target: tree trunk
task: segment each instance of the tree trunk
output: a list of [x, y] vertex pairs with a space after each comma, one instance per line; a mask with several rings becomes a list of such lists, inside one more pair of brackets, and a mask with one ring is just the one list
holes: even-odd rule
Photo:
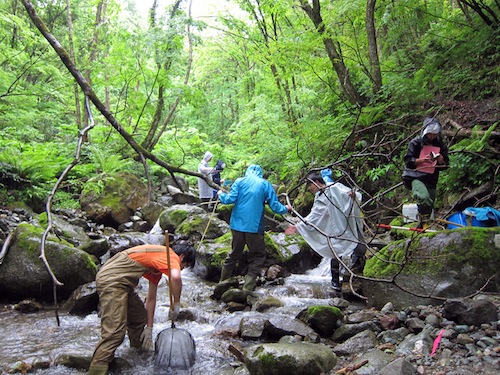
[[[70, 57], [76, 65], [76, 60], [74, 50], [73, 35], [73, 27], [71, 11], [71, 7], [70, 0], [66, 0], [67, 12], [67, 18], [69, 37], [68, 35], [69, 43], [69, 51]], [[78, 83], [74, 82], [73, 86], [75, 101], [75, 116], [79, 131], [83, 129], [82, 125], [81, 112], [81, 106], [79, 96], [79, 92], [80, 94]]]
[[363, 106], [365, 101], [354, 86], [350, 78], [349, 71], [345, 64], [338, 45], [331, 38], [327, 36], [324, 23], [321, 15], [320, 0], [313, 0], [313, 6], [310, 5], [307, 0], [300, 0], [301, 7], [312, 21], [317, 31], [321, 36], [328, 56], [333, 66], [339, 80], [340, 87], [348, 101], [359, 106]]
[[[106, 11], [107, 0], [101, 0], [98, 4], [96, 14], [96, 18], [94, 31], [93, 38], [90, 48], [88, 61], [89, 61], [88, 68], [85, 72], [85, 77], [87, 81], [90, 85], [92, 81], [91, 76], [91, 68], [92, 64], [95, 60], [97, 55], [97, 47], [99, 39], [99, 28], [104, 19], [105, 19]], [[89, 122], [88, 116], [86, 112], [84, 112], [84, 118], [83, 127], [87, 127]], [[84, 141], [88, 141], [88, 139], [84, 139]]]
[[372, 90], [374, 94], [377, 94], [380, 89], [382, 85], [382, 76], [380, 68], [380, 64], [379, 60], [377, 42], [376, 31], [374, 17], [376, 0], [367, 0], [366, 15], [366, 24], [368, 47], [368, 51], [370, 63], [370, 74], [372, 82]]

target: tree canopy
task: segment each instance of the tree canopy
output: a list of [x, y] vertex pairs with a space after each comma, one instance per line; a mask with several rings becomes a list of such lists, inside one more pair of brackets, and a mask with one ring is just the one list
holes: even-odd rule
[[[489, 182], [492, 195], [498, 191], [498, 138], [500, 71], [500, 8], [495, 0], [419, 1], [386, 2], [347, 0], [230, 0], [238, 12], [222, 12], [213, 23], [193, 18], [189, 0], [170, 0], [165, 8], [154, 0], [147, 19], [141, 19], [134, 0], [36, 0], [7, 0], [0, 5], [0, 195], [6, 203], [13, 200], [44, 201], [57, 178], [73, 159], [79, 133], [88, 125], [89, 115], [84, 109], [85, 95], [93, 102], [90, 108], [96, 124], [86, 135], [80, 162], [70, 171], [63, 187], [56, 195], [55, 204], [72, 207], [85, 180], [118, 170], [129, 170], [146, 179], [142, 157], [153, 180], [168, 173], [182, 173], [195, 182], [197, 164], [207, 149], [227, 164], [224, 177], [233, 179], [242, 175], [248, 163], [261, 164], [271, 181], [292, 190], [308, 170], [331, 166], [363, 187], [370, 197], [400, 182], [402, 159], [408, 140], [420, 130], [424, 116], [438, 116], [450, 132], [451, 169], [442, 179], [441, 189], [453, 197]], [[393, 191], [387, 198], [398, 198]]]

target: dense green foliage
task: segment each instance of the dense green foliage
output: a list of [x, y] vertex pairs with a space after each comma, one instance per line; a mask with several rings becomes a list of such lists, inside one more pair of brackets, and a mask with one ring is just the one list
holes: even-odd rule
[[[438, 114], [444, 108], [439, 99], [467, 101], [493, 100], [497, 108], [500, 83], [500, 29], [497, 23], [490, 24], [474, 10], [448, 1], [404, 1], [376, 3], [374, 16], [382, 86], [374, 85], [366, 26], [366, 1], [320, 0], [324, 31], [322, 35], [301, 6], [313, 3], [303, 0], [232, 0], [234, 12], [221, 14], [216, 25], [191, 18], [185, 0], [154, 9], [149, 19], [140, 20], [133, 1], [83, 0], [71, 3], [72, 37], [69, 33], [66, 0], [31, 1], [47, 28], [68, 52], [73, 44], [75, 64], [122, 127], [145, 148], [172, 165], [195, 171], [204, 151], [209, 150], [228, 165], [223, 177], [233, 179], [242, 175], [248, 163], [261, 163], [272, 183], [282, 183], [292, 189], [308, 169], [332, 165], [358, 182], [371, 195], [399, 182], [407, 139], [417, 131], [424, 116]], [[75, 157], [79, 131], [86, 125], [81, 90], [76, 103], [73, 78], [32, 22], [20, 0], [8, 0], [0, 4], [0, 195], [4, 202], [18, 200], [43, 202], [60, 174]], [[146, 172], [127, 143], [92, 106], [95, 125], [83, 146], [79, 161], [56, 196], [55, 205], [74, 206], [84, 181], [91, 179], [98, 183], [100, 176], [119, 170], [130, 170], [145, 180]], [[486, 132], [452, 143], [451, 169], [443, 178], [443, 190], [451, 193], [492, 180], [499, 157], [488, 146], [499, 116]], [[342, 60], [359, 102], [347, 95], [336, 65]], [[156, 186], [165, 169], [147, 162]], [[490, 18], [500, 17], [500, 10], [493, 0], [483, 2], [492, 12]], [[341, 58], [331, 59], [324, 40], [329, 39]], [[187, 177], [194, 187], [196, 178]]]

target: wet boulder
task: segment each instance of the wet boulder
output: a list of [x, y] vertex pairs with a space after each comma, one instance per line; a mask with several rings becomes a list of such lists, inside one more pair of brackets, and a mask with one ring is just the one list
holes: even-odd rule
[[492, 302], [485, 299], [474, 300], [466, 299], [460, 300], [449, 300], [444, 303], [443, 308], [443, 315], [446, 319], [455, 321], [459, 324], [462, 324], [479, 326], [484, 323], [489, 323], [497, 320], [498, 314], [497, 307]]
[[244, 353], [246, 367], [251, 375], [263, 374], [270, 375], [318, 375], [330, 372], [335, 366], [337, 361], [337, 357], [328, 346], [322, 344], [318, 344], [298, 342], [299, 343], [280, 343], [260, 344], [251, 346], [245, 349]]
[[318, 334], [311, 328], [303, 322], [297, 319], [292, 319], [288, 317], [282, 316], [272, 316], [266, 323], [265, 327], [267, 333], [271, 338], [278, 339], [284, 336], [290, 335], [294, 336], [296, 335], [300, 336], [306, 340], [312, 342], [319, 342], [320, 338]]
[[116, 228], [121, 224], [126, 223], [135, 212], [139, 208], [145, 205], [149, 202], [149, 194], [147, 185], [134, 175], [127, 172], [119, 172], [103, 177], [98, 183], [94, 180], [89, 180], [84, 187], [80, 199], [81, 208], [85, 211], [89, 219], [96, 223], [105, 225]]
[[317, 332], [323, 337], [330, 337], [334, 331], [341, 323], [343, 316], [343, 314], [339, 308], [331, 306], [311, 306], [303, 310], [297, 315], [297, 318], [305, 323]]
[[500, 241], [496, 240], [500, 235], [500, 227], [492, 228], [466, 227], [458, 229], [419, 235], [410, 239], [404, 239], [391, 243], [367, 261], [363, 274], [372, 280], [362, 280], [362, 294], [367, 297], [370, 305], [379, 308], [391, 301], [396, 309], [411, 305], [437, 305], [442, 303], [443, 299], [459, 299], [481, 290], [497, 293], [500, 289], [500, 279], [497, 272], [500, 267]]
[[262, 312], [275, 308], [283, 307], [284, 303], [280, 300], [275, 297], [271, 296], [267, 296], [255, 302], [255, 311]]
[[[19, 300], [26, 298], [34, 298], [44, 301], [53, 301], [53, 281], [40, 257], [41, 240], [44, 230], [29, 224], [20, 224], [14, 232], [14, 236], [0, 270], [0, 295], [6, 299]], [[97, 268], [90, 255], [53, 235], [49, 235], [45, 244], [45, 257], [54, 275], [63, 285], [57, 288], [59, 298], [65, 299], [79, 286], [94, 280]]]
[[255, 315], [257, 316], [250, 316], [242, 318], [240, 322], [239, 333], [240, 337], [245, 340], [256, 340], [262, 338], [265, 332], [265, 325], [266, 319], [261, 316]]
[[99, 298], [97, 293], [95, 280], [93, 282], [82, 285], [75, 289], [63, 306], [63, 310], [67, 311], [69, 314], [76, 315], [81, 315], [83, 316], [97, 310], [98, 306]]

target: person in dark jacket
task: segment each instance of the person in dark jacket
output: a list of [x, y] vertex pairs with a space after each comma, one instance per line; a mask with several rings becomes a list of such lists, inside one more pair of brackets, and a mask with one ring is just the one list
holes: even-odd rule
[[[224, 169], [226, 165], [221, 159], [218, 159], [216, 164], [214, 174], [213, 172], [212, 178], [214, 183], [220, 186], [221, 184], [221, 173]], [[216, 198], [218, 190], [214, 189], [213, 194], [213, 198]]]
[[413, 197], [417, 202], [419, 217], [419, 227], [422, 228], [424, 224], [430, 217], [433, 213], [437, 185], [440, 171], [448, 167], [449, 163], [448, 150], [442, 139], [441, 129], [441, 125], [436, 118], [426, 118], [423, 123], [423, 129], [421, 134], [410, 141], [406, 155], [404, 157], [404, 162], [406, 167], [402, 177], [406, 188], [411, 189]]
[[241, 177], [236, 180], [228, 193], [219, 190], [217, 194], [222, 204], [234, 204], [230, 220], [230, 226], [232, 233], [232, 250], [225, 259], [220, 278], [221, 282], [231, 277], [238, 260], [242, 257], [244, 248], [248, 245], [248, 269], [244, 283], [243, 290], [249, 294], [253, 293], [256, 283], [256, 279], [265, 261], [266, 255], [264, 237], [264, 208], [267, 203], [273, 212], [279, 214], [284, 214], [292, 210], [291, 206], [281, 204], [270, 182], [263, 178], [262, 168], [258, 165], [252, 164], [246, 170], [245, 177]]

